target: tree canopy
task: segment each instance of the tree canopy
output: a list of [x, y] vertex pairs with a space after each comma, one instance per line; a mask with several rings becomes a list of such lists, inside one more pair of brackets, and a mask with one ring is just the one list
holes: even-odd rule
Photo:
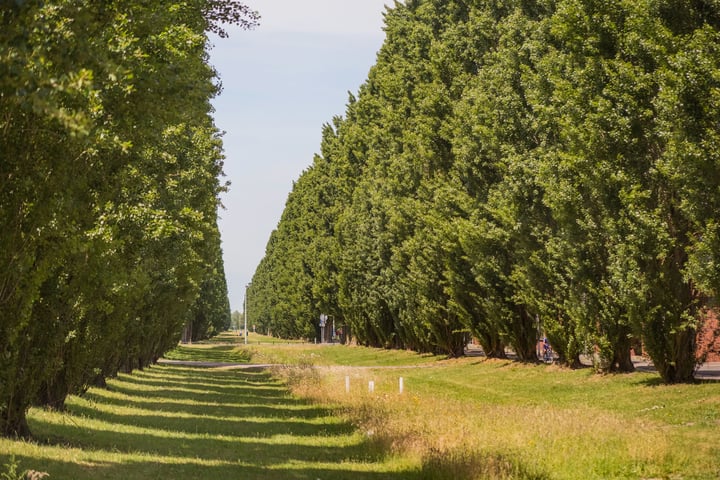
[[203, 0], [150, 2], [130, 1], [85, 2], [58, 0], [0, 2], [0, 226], [0, 412], [0, 434], [28, 435], [25, 413], [31, 402], [62, 408], [65, 397], [118, 372], [146, 366], [178, 342], [183, 329], [191, 327], [193, 339], [229, 326], [230, 317], [217, 222], [218, 196], [227, 186], [221, 182], [223, 159], [221, 136], [212, 121], [210, 99], [220, 90], [215, 70], [208, 64], [209, 31], [224, 35], [223, 22], [252, 26], [258, 15], [234, 0]]
[[717, 217], [720, 199], [719, 125], [720, 7], [716, 2], [688, 0], [505, 0], [501, 1], [408, 0], [385, 11], [386, 39], [364, 85], [349, 100], [345, 114], [325, 126], [319, 155], [297, 181], [252, 282], [249, 299], [254, 322], [278, 335], [314, 337], [319, 313], [331, 314], [360, 344], [460, 355], [468, 334], [477, 338], [488, 356], [503, 356], [507, 345], [524, 361], [535, 361], [538, 337], [545, 334], [564, 363], [576, 366], [582, 353], [593, 356], [598, 370], [631, 370], [630, 348], [647, 351], [665, 382], [689, 382], [696, 366], [696, 334], [720, 286], [720, 240]]

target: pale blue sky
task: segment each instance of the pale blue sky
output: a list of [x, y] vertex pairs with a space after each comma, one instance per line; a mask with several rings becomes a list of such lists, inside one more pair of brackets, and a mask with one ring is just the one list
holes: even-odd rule
[[253, 31], [230, 30], [230, 39], [214, 39], [211, 61], [220, 74], [225, 91], [214, 101], [216, 126], [225, 132], [224, 143], [226, 156], [225, 171], [232, 186], [222, 199], [226, 209], [220, 212], [220, 224], [231, 309], [241, 311], [245, 287], [263, 256], [268, 238], [278, 222], [294, 180], [311, 164], [315, 153], [319, 153], [322, 125], [337, 115], [344, 115], [349, 92], [355, 93], [366, 78], [384, 38], [382, 15], [386, 4], [393, 5], [393, 0], [246, 0], [246, 4], [261, 13], [261, 25]]

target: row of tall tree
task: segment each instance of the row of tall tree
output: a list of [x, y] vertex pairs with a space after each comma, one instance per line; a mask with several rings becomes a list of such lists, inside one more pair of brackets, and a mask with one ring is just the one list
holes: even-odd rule
[[208, 64], [209, 30], [224, 35], [222, 21], [249, 26], [257, 19], [244, 5], [226, 0], [102, 1], [0, 1], [0, 246], [0, 435], [29, 435], [25, 412], [32, 403], [62, 408], [66, 395], [79, 392], [113, 374], [146, 366], [178, 342], [184, 327], [197, 339], [229, 325], [230, 315], [217, 222], [223, 158], [220, 135], [212, 121], [210, 99], [220, 90], [214, 69]]
[[707, 0], [406, 0], [385, 13], [386, 39], [357, 97], [351, 95], [345, 114], [324, 127], [321, 152], [296, 183], [253, 279], [248, 298], [252, 321], [282, 336], [314, 337], [319, 313], [331, 314], [361, 344], [461, 355], [467, 333], [476, 337], [489, 357], [502, 357], [510, 346], [521, 360], [535, 361], [538, 336], [546, 335], [563, 363], [576, 366], [582, 353], [594, 354], [599, 369], [631, 371], [630, 347], [647, 351], [665, 382], [691, 381], [697, 361], [696, 335], [720, 283], [720, 4]]

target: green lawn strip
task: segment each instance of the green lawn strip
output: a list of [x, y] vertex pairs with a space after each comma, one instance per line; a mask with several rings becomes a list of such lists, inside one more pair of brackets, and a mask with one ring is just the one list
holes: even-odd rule
[[[246, 371], [168, 366], [157, 366], [109, 381], [108, 389], [91, 389], [82, 397], [71, 397], [64, 413], [31, 408], [28, 419], [36, 440], [32, 443], [0, 439], [0, 464], [15, 455], [22, 468], [49, 472], [52, 478], [94, 479], [219, 478], [307, 479], [330, 478], [362, 479], [465, 478], [451, 473], [475, 456], [514, 459], [552, 479], [656, 478], [719, 479], [717, 431], [720, 426], [720, 383], [666, 386], [658, 383], [655, 375], [643, 373], [597, 376], [590, 369], [569, 370], [551, 366], [471, 358], [452, 360], [403, 352], [344, 346], [293, 345], [243, 346], [219, 344], [184, 346], [175, 351], [179, 357], [201, 360], [224, 358], [299, 365], [360, 365], [353, 375], [376, 380], [375, 398], [397, 403], [389, 410], [410, 421], [413, 415], [440, 419], [448, 426], [462, 425], [460, 436], [467, 435], [466, 449], [442, 453], [422, 467], [410, 457], [389, 456], [382, 446], [355, 430], [340, 412], [343, 402], [318, 405], [290, 395], [285, 385], [265, 371]], [[344, 372], [320, 368], [321, 375], [335, 375], [333, 390], [344, 391]], [[427, 476], [435, 461], [448, 476]], [[405, 393], [398, 393], [398, 380], [404, 378]], [[353, 377], [353, 388], [368, 390]]]
[[405, 375], [417, 377], [427, 395], [442, 391], [464, 401], [480, 401], [485, 403], [523, 405], [544, 405], [560, 408], [597, 408], [632, 418], [644, 418], [672, 425], [698, 424], [715, 427], [720, 421], [720, 382], [691, 385], [659, 385], [654, 374], [640, 373], [617, 375], [595, 375], [591, 369], [570, 370], [542, 365], [525, 365], [507, 361], [472, 361], [458, 363], [452, 368], [437, 367], [424, 370], [405, 370]]
[[[467, 359], [431, 367], [375, 372], [377, 388], [381, 395], [397, 390], [397, 377], [404, 377], [405, 395], [423, 402], [470, 407], [467, 416], [459, 418], [451, 412], [437, 411], [436, 415], [445, 415], [448, 422], [488, 423], [487, 415], [527, 416], [526, 421], [544, 425], [535, 437], [528, 436], [525, 450], [517, 453], [530, 458], [541, 458], [555, 478], [646, 478], [659, 477], [716, 479], [720, 477], [720, 446], [717, 441], [717, 432], [720, 427], [720, 383], [669, 386], [657, 384], [655, 375], [642, 373], [599, 376], [589, 370], [570, 370], [542, 365], [528, 365], [499, 361], [475, 361]], [[635, 449], [652, 448], [654, 439], [661, 439], [670, 446], [670, 453], [655, 463], [642, 462], [642, 452], [630, 452]], [[512, 424], [517, 418], [509, 418], [506, 425], [500, 424], [494, 435], [514, 435]]]
[[[265, 344], [280, 344], [284, 345], [291, 344], [300, 344], [307, 343], [303, 340], [291, 340], [274, 337], [252, 332], [249, 332], [247, 342], [248, 345]], [[244, 337], [236, 331], [225, 331], [209, 339], [198, 342], [200, 344], [231, 344], [244, 345], [246, 342]]]
[[361, 434], [339, 418], [332, 406], [317, 406], [289, 395], [286, 389], [266, 372], [229, 371], [168, 366], [155, 366], [144, 371], [110, 380], [107, 389], [92, 388], [82, 397], [69, 397], [66, 412], [55, 412], [43, 409], [31, 409], [29, 413], [30, 426], [35, 438], [33, 442], [0, 439], [0, 463], [6, 463], [13, 454], [20, 463], [20, 468], [49, 472], [51, 479], [86, 479], [229, 478], [298, 479], [339, 478], [355, 479], [376, 478], [407, 478], [412, 467], [388, 459]]
[[198, 344], [196, 345], [181, 345], [170, 351], [165, 354], [164, 358], [172, 360], [207, 362], [242, 363], [250, 363], [252, 360], [252, 352], [240, 345], [212, 344]]
[[337, 344], [318, 345], [312, 344], [278, 345], [250, 345], [245, 348], [250, 352], [253, 360], [260, 363], [273, 363], [291, 365], [308, 365], [329, 366], [333, 365], [346, 366], [404, 366], [433, 364], [444, 359], [446, 357], [416, 353], [410, 351], [369, 348], [360, 346], [348, 346]]
[[[309, 349], [283, 352], [292, 363], [303, 365], [302, 358], [318, 365], [328, 365], [337, 357], [336, 365], [366, 366], [371, 358], [377, 358], [377, 366], [388, 368], [317, 370], [332, 379], [329, 389], [344, 393], [346, 375], [351, 377], [352, 395], [367, 395], [367, 380], [375, 380], [375, 398], [392, 404], [389, 410], [397, 417], [427, 416], [452, 427], [459, 425], [457, 437], [467, 436], [467, 450], [445, 452], [440, 463], [446, 471], [464, 469], [452, 464], [479, 455], [511, 457], [553, 479], [660, 478], [695, 479], [720, 479], [720, 446], [716, 438], [720, 422], [720, 382], [689, 385], [660, 385], [655, 374], [596, 375], [591, 369], [570, 370], [554, 366], [472, 358], [454, 360], [424, 359], [413, 367], [415, 356], [399, 351], [396, 357], [385, 357], [386, 351], [351, 347], [316, 347]], [[398, 378], [403, 376], [405, 393], [398, 394]]]
[[174, 360], [240, 363], [269, 363], [293, 365], [336, 365], [359, 366], [398, 366], [431, 364], [444, 359], [446, 357], [426, 354], [420, 354], [406, 350], [382, 349], [336, 344], [316, 344], [293, 340], [285, 340], [253, 333], [248, 334], [248, 344], [244, 344], [244, 338], [232, 332], [223, 333], [207, 341], [179, 346], [165, 355], [166, 359]]
[[[256, 361], [302, 365], [318, 365], [396, 367], [376, 371], [378, 395], [397, 393], [398, 377], [403, 376], [407, 392], [442, 408], [444, 398], [470, 406], [480, 413], [486, 408], [509, 415], [535, 415], [531, 420], [546, 425], [517, 455], [529, 458], [544, 458], [543, 463], [555, 478], [575, 478], [579, 471], [588, 478], [647, 478], [678, 475], [682, 478], [719, 478], [720, 469], [717, 465], [720, 449], [715, 438], [720, 422], [720, 382], [691, 385], [661, 385], [656, 374], [597, 375], [590, 369], [570, 370], [552, 366], [470, 358], [452, 360], [405, 351], [374, 349], [354, 346], [305, 344], [299, 345], [249, 346], [250, 356]], [[666, 441], [670, 452], [648, 461], [639, 450], [660, 448]], [[471, 412], [466, 420], [448, 417], [448, 421], [484, 422], [482, 415]], [[511, 431], [500, 430], [495, 435], [514, 435]], [[337, 383], [337, 389], [344, 389], [344, 384]], [[444, 415], [441, 410], [430, 415]]]

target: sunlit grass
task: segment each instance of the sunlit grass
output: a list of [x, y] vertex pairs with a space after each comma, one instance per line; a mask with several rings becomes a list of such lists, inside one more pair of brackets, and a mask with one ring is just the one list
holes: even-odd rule
[[28, 421], [35, 437], [33, 442], [0, 439], [0, 461], [15, 455], [21, 467], [48, 472], [51, 479], [153, 479], [248, 478], [252, 479], [391, 478], [403, 470], [412, 476], [412, 466], [387, 458], [368, 441], [367, 437], [344, 420], [331, 405], [319, 406], [290, 395], [282, 383], [265, 372], [234, 371], [166, 366], [158, 366], [130, 375], [122, 375], [108, 382], [108, 389], [91, 389], [85, 396], [68, 398], [66, 413], [31, 408]]
[[[307, 374], [288, 376], [297, 394], [319, 403], [343, 404], [348, 419], [394, 454], [414, 458], [423, 465], [423, 475], [429, 478], [463, 478], [632, 479], [668, 478], [687, 479], [720, 479], [720, 444], [716, 441], [719, 429], [720, 384], [659, 386], [655, 375], [638, 373], [630, 375], [598, 376], [587, 370], [571, 371], [543, 365], [525, 365], [504, 361], [462, 359], [407, 369], [303, 368], [295, 369]], [[399, 393], [399, 377], [403, 377], [404, 393]], [[373, 394], [367, 390], [370, 380], [376, 385]], [[350, 384], [350, 392], [345, 392], [347, 378]]]
[[210, 362], [235, 363], [248, 363], [253, 359], [250, 351], [241, 347], [243, 346], [208, 344], [194, 344], [192, 345], [181, 345], [170, 351], [165, 354], [165, 358], [171, 360], [197, 361]]
[[[284, 363], [292, 365], [256, 371], [158, 366], [110, 380], [108, 389], [90, 389], [85, 396], [68, 398], [66, 413], [31, 408], [29, 420], [36, 439], [32, 442], [0, 440], [0, 465], [14, 454], [24, 468], [50, 472], [50, 479], [244, 478], [249, 479], [488, 479], [492, 480], [633, 479], [720, 479], [720, 445], [716, 439], [720, 426], [720, 383], [668, 386], [659, 384], [656, 374], [641, 374], [597, 376], [590, 370], [566, 370], [557, 367], [472, 358], [452, 360], [406, 352], [333, 345], [235, 345], [225, 342], [180, 347], [172, 353], [176, 358], [237, 363]], [[403, 378], [404, 393], [399, 392], [399, 377]], [[375, 391], [369, 393], [368, 382], [374, 381]]]
[[360, 346], [335, 344], [318, 344], [280, 339], [250, 332], [248, 339], [248, 343], [244, 345], [244, 338], [233, 332], [224, 332], [208, 341], [180, 346], [166, 354], [165, 358], [174, 360], [220, 362], [233, 363], [281, 364], [297, 365], [302, 364], [325, 365], [376, 366], [402, 366], [428, 364], [442, 360], [446, 357], [426, 354], [419, 354], [411, 351], [403, 350], [369, 348]]
[[[261, 344], [301, 344], [306, 342], [302, 340], [289, 340], [265, 335], [253, 332], [249, 332], [247, 342], [248, 345]], [[236, 330], [222, 332], [208, 340], [207, 340], [198, 343], [202, 344], [245, 344], [245, 338]]]
[[333, 365], [348, 366], [411, 366], [435, 363], [446, 357], [416, 353], [410, 351], [370, 348], [359, 346], [348, 346], [336, 344], [317, 345], [313, 344], [267, 345], [263, 344], [251, 345], [245, 348], [252, 354], [253, 362], [290, 365], [303, 365], [308, 364], [329, 366]]

